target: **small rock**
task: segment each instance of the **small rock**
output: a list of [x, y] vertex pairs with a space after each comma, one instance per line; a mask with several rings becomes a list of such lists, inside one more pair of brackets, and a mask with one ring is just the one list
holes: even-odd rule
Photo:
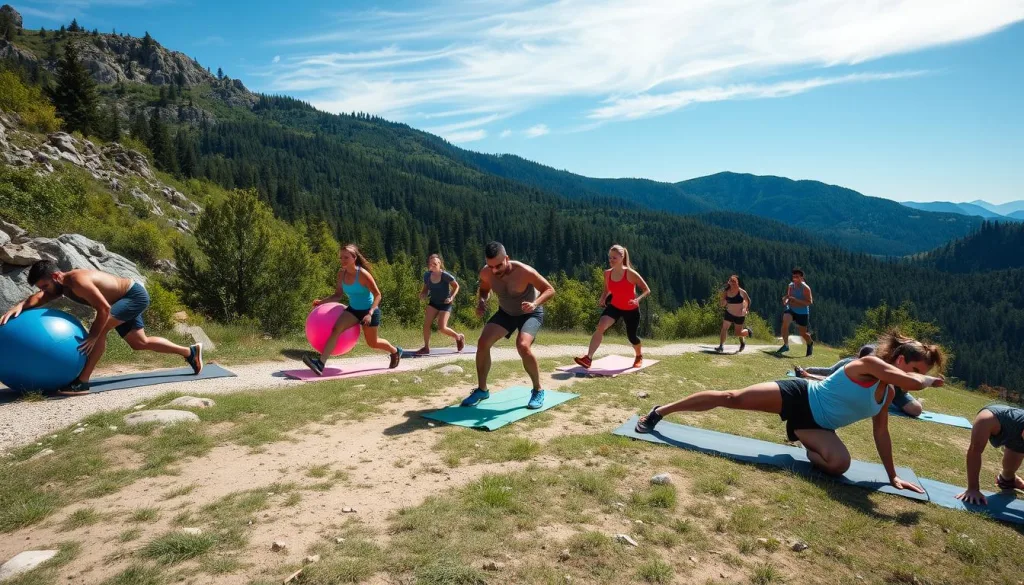
[[175, 424], [181, 422], [200, 422], [199, 417], [194, 413], [188, 411], [176, 410], [145, 410], [128, 414], [124, 418], [125, 423], [129, 426], [135, 426], [148, 423], [155, 423], [163, 425]]
[[396, 385], [400, 383], [400, 381], [396, 378], [392, 378], [390, 381], [391, 384]]
[[423, 379], [422, 378], [418, 376], [414, 376], [413, 379], [413, 383], [417, 384], [421, 384], [423, 381]]
[[489, 560], [483, 562], [482, 565], [483, 570], [490, 571], [499, 571], [504, 568], [504, 564], [499, 562]]
[[559, 554], [558, 558], [560, 562], [568, 561], [571, 557], [570, 551], [567, 549], [563, 549]]
[[616, 502], [612, 505], [616, 508], [621, 510], [625, 509], [626, 505], [624, 503], [620, 502]]
[[638, 519], [633, 522], [638, 525], [643, 525], [643, 521]]
[[427, 426], [431, 428], [436, 427], [436, 424], [432, 422], [428, 422], [427, 425]]
[[809, 545], [801, 541], [799, 541], [792, 545], [792, 549], [793, 551], [798, 553], [808, 549]]
[[333, 540], [335, 540], [336, 544], [342, 544], [344, 543], [346, 539], [342, 537], [337, 537]]
[[29, 458], [30, 461], [42, 458], [55, 453], [54, 449], [44, 449], [38, 452]]
[[201, 398], [189, 396], [183, 396], [173, 400], [164, 406], [167, 407], [174, 407], [195, 408], [199, 409], [208, 408], [215, 406], [215, 402], [211, 399], [207, 398]]
[[645, 399], [649, 397], [648, 393], [644, 391], [641, 391], [636, 393], [637, 398]]
[[282, 541], [275, 541], [272, 543], [271, 550], [274, 552], [278, 552], [287, 549], [287, 543]]
[[650, 483], [654, 485], [668, 485], [672, 483], [672, 477], [667, 473], [661, 473], [654, 476], [650, 479]]
[[726, 502], [733, 502], [737, 500], [737, 498], [733, 496], [724, 496], [723, 499]]
[[133, 407], [133, 410], [137, 410], [136, 411], [144, 409], [148, 405], [144, 404], [138, 404]]
[[689, 556], [688, 561], [694, 565], [698, 564], [696, 563], [698, 562], [696, 558], [692, 556]]
[[184, 311], [180, 311], [175, 313], [174, 312], [173, 318], [177, 321], [182, 322], [187, 320], [188, 316], [186, 312]]
[[356, 513], [356, 511], [354, 508], [348, 507], [344, 507], [342, 510], [343, 513]]
[[199, 535], [203, 534], [202, 528], [190, 527], [182, 528], [181, 531], [182, 533], [192, 535]]
[[638, 543], [634, 539], [628, 535], [624, 534], [618, 534], [615, 536], [615, 540], [620, 543], [628, 545], [633, 547], [637, 547]]
[[367, 386], [364, 384], [357, 384], [359, 385], [354, 385], [352, 388], [355, 390], [362, 390], [366, 388]]
[[758, 537], [757, 542], [762, 545], [767, 545], [768, 541], [768, 539], [766, 538], [759, 538]]
[[28, 572], [57, 555], [58, 550], [43, 550], [39, 551], [25, 551], [18, 554], [0, 566], [0, 582], [18, 575]]
[[304, 559], [304, 564], [309, 564], [316, 563], [320, 561], [320, 555], [309, 555], [311, 556], [306, 556]]
[[79, 434], [85, 431], [86, 430], [84, 427], [80, 427], [75, 429], [72, 431], [72, 434]]
[[108, 430], [114, 432], [118, 431], [118, 427], [116, 426], [111, 426], [108, 426]]
[[454, 364], [445, 366], [439, 369], [438, 372], [444, 375], [459, 375], [464, 373], [464, 369], [460, 366]]

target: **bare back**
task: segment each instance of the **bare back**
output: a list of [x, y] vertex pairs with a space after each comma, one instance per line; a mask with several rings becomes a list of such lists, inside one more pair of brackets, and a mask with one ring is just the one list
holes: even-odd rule
[[77, 302], [81, 302], [82, 288], [90, 283], [98, 289], [109, 305], [123, 298], [133, 284], [133, 280], [96, 270], [84, 269], [76, 269], [66, 273], [64, 282], [65, 296]]

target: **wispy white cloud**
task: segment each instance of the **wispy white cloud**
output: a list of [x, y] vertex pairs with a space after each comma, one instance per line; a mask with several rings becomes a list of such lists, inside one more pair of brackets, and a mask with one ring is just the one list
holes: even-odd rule
[[279, 63], [281, 60], [281, 59], [280, 55], [275, 55], [272, 60], [272, 63], [275, 64]]
[[550, 130], [546, 124], [537, 124], [525, 130], [524, 133], [528, 138], [536, 138], [550, 133]]
[[454, 143], [465, 143], [484, 139], [487, 135], [487, 131], [483, 129], [477, 129], [458, 132], [454, 132], [443, 136], [447, 141]]
[[[341, 14], [331, 30], [272, 42], [305, 51], [283, 59], [269, 70], [272, 91], [298, 92], [319, 107], [332, 111], [367, 111], [403, 120], [449, 117], [453, 122], [440, 128], [463, 139], [499, 119], [560, 99], [571, 99], [579, 113], [566, 119], [579, 131], [612, 121], [666, 114], [696, 102], [783, 97], [842, 83], [884, 82], [919, 72], [865, 71], [865, 64], [882, 58], [980, 37], [1024, 19], [1024, 0], [991, 0], [936, 2], [932, 0], [662, 0], [525, 0], [499, 3], [485, 0], [471, 3], [449, 3], [416, 12], [361, 11]], [[495, 120], [468, 124], [493, 115]]]
[[592, 120], [633, 119], [664, 114], [695, 103], [747, 99], [781, 98], [832, 85], [862, 82], [888, 80], [919, 76], [928, 72], [922, 71], [904, 71], [906, 72], [852, 74], [834, 77], [822, 77], [765, 84], [746, 84], [726, 86], [712, 86], [659, 94], [646, 93], [626, 98], [615, 98], [607, 105], [594, 108], [586, 116]]
[[512, 135], [512, 130], [508, 129], [504, 129], [500, 134], [499, 137], [504, 139]]

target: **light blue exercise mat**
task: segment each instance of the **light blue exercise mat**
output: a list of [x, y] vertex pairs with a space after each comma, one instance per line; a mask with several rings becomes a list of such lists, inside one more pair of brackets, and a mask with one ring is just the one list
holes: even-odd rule
[[98, 378], [91, 381], [89, 389], [90, 393], [94, 393], [156, 385], [175, 382], [181, 382], [228, 377], [237, 377], [234, 373], [216, 364], [205, 364], [202, 371], [199, 375], [194, 374], [191, 367], [150, 371]]
[[532, 388], [524, 386], [515, 386], [503, 390], [491, 392], [490, 398], [472, 407], [451, 406], [421, 415], [425, 418], [449, 424], [491, 431], [531, 415], [547, 410], [577, 397], [577, 394], [549, 390], [545, 391], [545, 400], [542, 408], [533, 410], [527, 408]]
[[966, 504], [954, 497], [965, 490], [957, 486], [924, 478], [921, 485], [925, 488], [931, 502], [947, 508], [963, 510], [985, 514], [997, 520], [1009, 523], [1024, 524], [1024, 501], [1011, 492], [992, 493], [987, 491], [983, 491], [988, 501], [988, 506]]
[[[744, 462], [778, 467], [809, 476], [828, 478], [838, 482], [863, 488], [898, 495], [917, 500], [928, 501], [927, 495], [905, 490], [899, 490], [890, 485], [887, 473], [881, 464], [853, 461], [849, 470], [842, 476], [827, 475], [814, 468], [808, 459], [804, 450], [796, 447], [661, 421], [653, 433], [636, 433], [634, 429], [639, 417], [634, 416], [612, 433], [616, 435], [718, 455]], [[897, 473], [902, 480], [920, 485], [920, 481], [911, 468], [897, 467]]]

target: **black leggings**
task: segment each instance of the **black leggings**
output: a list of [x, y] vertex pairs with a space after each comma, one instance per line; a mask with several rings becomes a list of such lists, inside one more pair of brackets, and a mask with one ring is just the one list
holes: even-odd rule
[[622, 310], [608, 305], [602, 313], [602, 317], [607, 316], [612, 318], [616, 321], [622, 319], [625, 325], [628, 340], [633, 345], [641, 345], [641, 340], [637, 333], [640, 324], [641, 312], [639, 308], [628, 310]]

